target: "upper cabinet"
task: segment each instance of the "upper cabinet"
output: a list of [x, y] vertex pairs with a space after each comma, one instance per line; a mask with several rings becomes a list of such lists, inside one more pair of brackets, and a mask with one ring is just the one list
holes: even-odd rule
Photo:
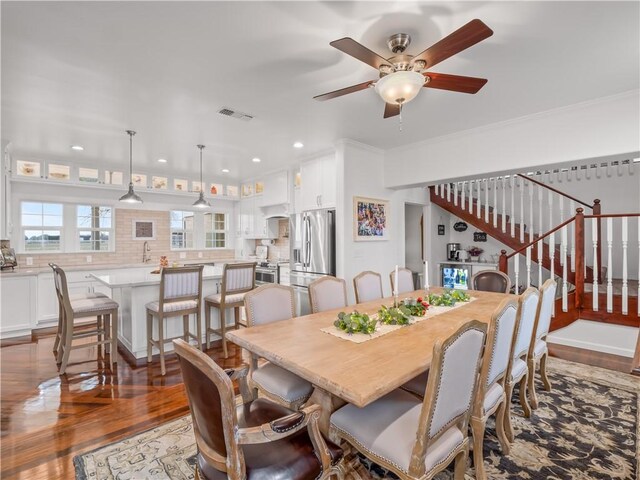
[[296, 210], [302, 211], [336, 207], [336, 175], [337, 173], [335, 155], [330, 155], [308, 161], [301, 164], [301, 181], [300, 192], [301, 208]]
[[288, 204], [289, 202], [289, 193], [288, 172], [284, 171], [270, 175], [264, 178], [262, 182], [256, 182], [262, 184], [262, 194], [258, 197], [256, 202], [259, 207], [266, 207], [275, 205]]

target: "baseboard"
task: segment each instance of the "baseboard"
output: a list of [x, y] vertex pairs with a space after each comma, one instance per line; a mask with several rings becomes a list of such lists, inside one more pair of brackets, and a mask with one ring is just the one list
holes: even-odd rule
[[621, 356], [568, 346], [551, 343], [547, 343], [550, 356], [570, 361], [576, 362], [626, 373], [632, 373], [632, 358]]

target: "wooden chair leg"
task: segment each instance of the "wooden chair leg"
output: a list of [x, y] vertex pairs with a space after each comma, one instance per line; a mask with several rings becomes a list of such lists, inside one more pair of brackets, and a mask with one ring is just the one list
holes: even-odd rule
[[98, 332], [97, 336], [98, 344], [97, 348], [98, 354], [98, 358], [104, 355], [104, 347], [102, 343], [104, 340], [104, 319], [102, 315], [97, 315], [96, 320], [96, 324]]
[[535, 372], [537, 363], [535, 358], [528, 358], [528, 396], [530, 408], [534, 410], [538, 408], [538, 402], [536, 393], [535, 388]]
[[519, 395], [520, 403], [526, 418], [530, 418], [531, 414], [531, 408], [528, 401], [527, 389], [528, 379], [528, 370], [520, 381], [519, 388]]
[[53, 351], [57, 359], [59, 355], [59, 350], [61, 346], [62, 334], [63, 313], [63, 309], [59, 306], [59, 313], [56, 336], [53, 348]]
[[56, 353], [56, 362], [58, 365], [62, 363], [63, 349], [64, 341], [65, 337], [66, 323], [66, 316], [63, 311], [61, 319], [60, 332], [60, 337]]
[[103, 316], [104, 320], [105, 336], [105, 341], [108, 342], [104, 344], [105, 355], [108, 354], [109, 358], [109, 366], [111, 371], [113, 371], [113, 357], [111, 349], [111, 340], [112, 332], [111, 328], [112, 318], [111, 314], [107, 314]]
[[164, 325], [164, 318], [161, 314], [158, 317], [158, 345], [160, 358], [161, 370], [161, 375], [164, 376], [166, 372], [165, 368], [164, 349], [164, 337], [163, 333]]
[[202, 336], [201, 315], [200, 309], [199, 308], [196, 314], [196, 331], [198, 348], [203, 351]]
[[188, 343], [189, 343], [190, 340], [189, 335], [189, 315], [183, 315], [183, 340]]
[[486, 474], [484, 468], [483, 444], [486, 425], [481, 419], [472, 417], [470, 423], [472, 433], [473, 447], [473, 458], [475, 470], [475, 478], [478, 480], [486, 480]]
[[64, 374], [66, 370], [68, 363], [71, 350], [72, 339], [73, 333], [73, 318], [66, 321], [64, 328], [63, 327], [64, 334], [62, 349], [62, 357], [61, 361], [60, 374]]
[[118, 309], [112, 311], [111, 318], [111, 329], [110, 333], [111, 337], [110, 355], [112, 362], [117, 364], [117, 356], [118, 334]]
[[542, 381], [544, 385], [545, 391], [549, 392], [552, 390], [552, 386], [549, 380], [547, 373], [547, 366], [548, 352], [544, 352], [540, 360], [540, 372]]
[[147, 312], [147, 362], [150, 363], [152, 362], [153, 335], [152, 336], [153, 330], [153, 316], [148, 309]]
[[211, 305], [207, 302], [205, 302], [205, 339], [206, 349], [208, 350], [210, 347], [210, 333], [209, 333], [211, 322]]
[[467, 464], [467, 460], [469, 449], [468, 444], [463, 451], [458, 454], [455, 458], [454, 471], [454, 480], [464, 480], [466, 469]]
[[501, 403], [497, 410], [496, 415], [496, 429], [497, 437], [501, 447], [502, 455], [508, 455], [510, 451], [510, 444], [505, 429], [505, 411], [507, 403], [505, 398]]
[[220, 330], [222, 342], [223, 350], [223, 354], [224, 358], [228, 358], [228, 353], [225, 334], [226, 326], [226, 310], [224, 305], [220, 305], [220, 310], [219, 308], [220, 316]]
[[509, 442], [512, 443], [515, 437], [511, 419], [512, 399], [513, 389], [513, 385], [510, 381], [505, 384], [506, 399], [505, 401], [504, 420], [504, 424], [506, 436]]
[[235, 325], [235, 329], [239, 329], [240, 327], [240, 319], [241, 321], [240, 312], [240, 307], [235, 307], [234, 309]]

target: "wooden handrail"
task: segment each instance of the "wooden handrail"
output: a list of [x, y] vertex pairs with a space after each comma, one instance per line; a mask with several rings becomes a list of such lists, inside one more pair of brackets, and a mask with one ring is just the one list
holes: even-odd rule
[[[535, 179], [523, 174], [516, 174], [520, 177], [526, 179], [551, 191], [555, 193], [565, 197], [591, 209], [593, 209], [593, 206], [578, 199], [559, 190], [545, 184]], [[593, 203], [599, 203], [599, 199], [597, 202]]]
[[632, 217], [640, 217], [640, 213], [620, 213], [618, 214], [610, 214], [588, 215], [584, 215], [584, 218], [611, 218]]
[[[565, 221], [529, 243], [517, 250], [506, 256], [507, 259], [511, 258], [532, 246], [536, 244], [551, 234], [557, 231], [575, 220], [575, 216], [571, 217]], [[581, 208], [577, 210], [582, 210]]]

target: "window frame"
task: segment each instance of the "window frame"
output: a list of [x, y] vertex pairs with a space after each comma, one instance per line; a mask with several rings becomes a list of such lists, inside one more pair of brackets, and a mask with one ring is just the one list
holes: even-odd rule
[[[203, 216], [203, 249], [208, 250], [220, 250], [229, 249], [230, 230], [229, 226], [230, 216], [228, 212], [222, 211], [212, 211], [210, 212], [204, 212], [202, 216]], [[225, 235], [224, 240], [224, 246], [217, 246], [207, 247], [207, 234], [211, 233], [214, 235], [218, 233], [222, 233]], [[215, 219], [215, 215], [224, 215], [224, 230], [217, 230], [215, 227], [216, 222]], [[213, 228], [210, 232], [206, 228], [204, 219], [206, 214], [212, 214], [212, 224]]]
[[[110, 205], [75, 204], [74, 205], [75, 214], [74, 229], [74, 243], [75, 253], [106, 253], [115, 251], [114, 244], [115, 246], [115, 208]], [[78, 227], [78, 220], [80, 217], [79, 211], [80, 207], [88, 207], [93, 210], [94, 208], [105, 209], [110, 209], [110, 227]], [[109, 233], [108, 246], [106, 250], [86, 249], [81, 249], [80, 232], [82, 231], [96, 231], [100, 232], [105, 231]]]
[[[199, 217], [198, 212], [184, 209], [171, 209], [169, 212], [169, 247], [171, 251], [189, 251], [198, 250], [197, 240], [198, 236], [196, 234], [197, 226], [200, 222], [198, 218]], [[174, 232], [184, 232], [186, 237], [187, 230], [183, 229], [174, 229], [172, 226], [172, 216], [174, 212], [179, 212], [183, 214], [182, 219], [183, 225], [184, 227], [184, 213], [189, 213], [193, 215], [193, 227], [191, 231], [192, 241], [191, 247], [186, 246], [180, 247], [175, 247], [173, 243], [173, 236]]]
[[[20, 238], [19, 245], [20, 253], [31, 255], [36, 254], [65, 253], [65, 204], [61, 202], [30, 200], [20, 200], [19, 223]], [[48, 227], [44, 225], [25, 225], [22, 220], [23, 214], [23, 206], [28, 203], [46, 205], [59, 205], [63, 211], [60, 216], [62, 225], [58, 226], [52, 226]], [[43, 232], [46, 230], [59, 232], [59, 240], [58, 249], [50, 249], [28, 250], [25, 232], [28, 230], [40, 230]], [[44, 221], [44, 212], [39, 214]]]

